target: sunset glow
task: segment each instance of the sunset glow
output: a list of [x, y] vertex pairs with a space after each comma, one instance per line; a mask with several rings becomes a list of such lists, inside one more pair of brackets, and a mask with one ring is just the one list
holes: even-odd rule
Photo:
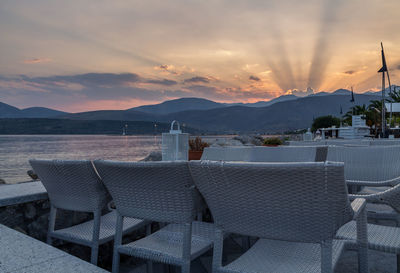
[[10, 1], [0, 2], [0, 101], [19, 107], [43, 106], [73, 112], [103, 109], [125, 109], [145, 104], [150, 104], [181, 97], [199, 97], [221, 102], [253, 102], [271, 99], [284, 94], [304, 95], [321, 91], [333, 92], [337, 89], [354, 87], [356, 93], [380, 89], [380, 78], [377, 72], [381, 65], [380, 52], [380, 41], [384, 43], [392, 84], [400, 84], [400, 21], [399, 17], [400, 1], [396, 0], [379, 1], [375, 0], [239, 1], [110, 1], [102, 0], [90, 1], [32, 0]]

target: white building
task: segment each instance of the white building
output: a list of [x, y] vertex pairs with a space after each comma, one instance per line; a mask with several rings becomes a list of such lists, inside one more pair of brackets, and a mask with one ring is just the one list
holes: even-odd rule
[[332, 136], [335, 136], [339, 138], [346, 139], [361, 139], [370, 136], [370, 128], [366, 125], [365, 120], [361, 118], [363, 117], [360, 115], [353, 115], [352, 118], [352, 126], [342, 127], [337, 128], [335, 127], [327, 128], [323, 128], [321, 129], [322, 139], [325, 139], [326, 133], [328, 131], [332, 131]]

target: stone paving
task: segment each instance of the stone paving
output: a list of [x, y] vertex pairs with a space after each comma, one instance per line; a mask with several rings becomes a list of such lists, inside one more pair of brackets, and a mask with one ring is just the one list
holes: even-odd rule
[[[379, 252], [370, 250], [369, 253], [370, 273], [396, 273], [396, 255]], [[358, 273], [358, 261], [357, 252], [349, 250], [343, 253], [338, 263], [334, 272], [337, 273]], [[212, 250], [197, 259], [192, 264], [192, 273], [211, 273], [212, 254]], [[227, 261], [229, 262], [237, 258], [243, 251], [240, 245], [240, 241], [230, 238], [225, 240], [225, 248], [227, 251]], [[146, 264], [143, 262], [138, 265], [134, 266], [122, 262], [120, 273], [146, 273]], [[177, 268], [169, 268], [164, 265], [157, 263], [153, 264], [155, 273], [177, 273], [181, 271]]]
[[106, 271], [89, 263], [46, 244], [7, 227], [0, 225], [0, 272], [6, 273], [45, 273], [49, 272], [70, 273], [85, 273], [89, 272], [96, 273], [102, 273]]

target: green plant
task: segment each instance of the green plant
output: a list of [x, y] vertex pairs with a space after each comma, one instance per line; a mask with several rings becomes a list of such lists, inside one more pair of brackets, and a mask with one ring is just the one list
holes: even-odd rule
[[[313, 122], [311, 130], [313, 132], [321, 128], [327, 128], [333, 126], [339, 127], [340, 125], [340, 119], [336, 117], [329, 115], [327, 116], [323, 116], [316, 118]], [[351, 120], [351, 117], [350, 118]]]
[[264, 141], [264, 145], [282, 145], [283, 143], [283, 142], [280, 138], [276, 137], [272, 137], [270, 138], [266, 138]]
[[189, 142], [189, 146], [191, 151], [203, 151], [204, 149], [205, 148], [210, 146], [207, 142], [201, 141], [203, 140], [199, 137], [194, 138], [196, 139], [190, 139]]

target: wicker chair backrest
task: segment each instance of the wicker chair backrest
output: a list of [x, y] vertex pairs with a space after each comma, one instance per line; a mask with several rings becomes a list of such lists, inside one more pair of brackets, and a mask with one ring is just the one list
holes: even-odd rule
[[251, 147], [247, 146], [249, 147], [209, 147], [205, 148], [202, 155], [201, 160], [211, 160], [216, 161], [220, 160], [227, 161], [250, 161], [251, 153]]
[[326, 157], [326, 147], [306, 146], [298, 147], [300, 146], [291, 146], [269, 147], [255, 146], [257, 147], [209, 147], [205, 149], [202, 156], [201, 160], [224, 161], [232, 161], [255, 162], [304, 162], [325, 161]]
[[110, 200], [110, 196], [95, 171], [91, 162], [86, 160], [43, 160], [33, 159], [29, 161], [35, 173], [37, 174], [47, 191], [51, 202], [55, 207], [68, 210], [81, 211], [96, 211], [105, 207]]
[[118, 212], [123, 216], [138, 218], [161, 222], [165, 222], [186, 223], [191, 222], [195, 215], [195, 204], [196, 196], [200, 194], [195, 188], [188, 166], [188, 162], [126, 162], [104, 161], [95, 161], [94, 164], [99, 174], [114, 200]]
[[190, 166], [195, 184], [204, 197], [214, 217], [216, 225], [225, 231], [240, 234], [265, 238], [301, 242], [320, 242], [334, 237], [338, 228], [352, 219], [353, 212], [351, 208], [344, 179], [343, 163], [247, 163], [229, 162], [191, 161]]
[[323, 147], [318, 148], [314, 146], [294, 146], [266, 147], [259, 146], [257, 147], [253, 147], [251, 153], [250, 162], [315, 162], [317, 149], [319, 150]]
[[331, 161], [344, 162], [345, 168], [345, 175], [346, 179], [351, 180], [378, 181], [392, 179], [400, 176], [400, 146], [380, 146], [358, 147], [347, 147], [329, 146], [327, 159]]

